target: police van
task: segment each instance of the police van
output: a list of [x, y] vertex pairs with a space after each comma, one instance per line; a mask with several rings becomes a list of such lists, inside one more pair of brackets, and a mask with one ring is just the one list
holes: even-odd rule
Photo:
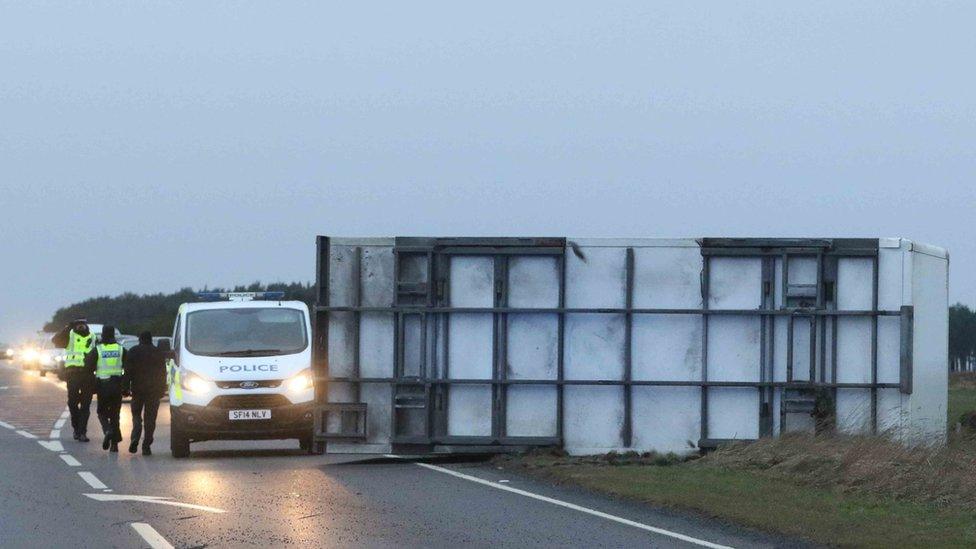
[[301, 301], [281, 301], [282, 292], [198, 294], [205, 302], [181, 304], [174, 328], [172, 354], [167, 364], [171, 420], [171, 452], [174, 457], [188, 457], [191, 442], [224, 439], [298, 439], [302, 448], [311, 451], [312, 441], [314, 388], [311, 367], [311, 323], [307, 306]]

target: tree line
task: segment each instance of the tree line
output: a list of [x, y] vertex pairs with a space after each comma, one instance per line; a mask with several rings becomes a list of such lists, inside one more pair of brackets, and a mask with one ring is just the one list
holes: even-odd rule
[[972, 371], [976, 365], [976, 313], [967, 306], [957, 303], [949, 308], [949, 366], [951, 371]]
[[[50, 321], [45, 324], [44, 330], [50, 332], [57, 331], [74, 319], [85, 318], [91, 323], [114, 325], [120, 332], [134, 335], [146, 330], [150, 331], [155, 335], [168, 335], [172, 333], [179, 306], [183, 303], [198, 302], [197, 291], [190, 288], [183, 288], [175, 292], [139, 295], [134, 293], [125, 293], [114, 297], [106, 296], [95, 297], [58, 309]], [[215, 292], [244, 292], [277, 291], [285, 292], [284, 299], [303, 301], [311, 307], [315, 300], [315, 289], [313, 284], [300, 282], [263, 284], [258, 281], [248, 285], [241, 285], [230, 288], [206, 288], [198, 291]]]

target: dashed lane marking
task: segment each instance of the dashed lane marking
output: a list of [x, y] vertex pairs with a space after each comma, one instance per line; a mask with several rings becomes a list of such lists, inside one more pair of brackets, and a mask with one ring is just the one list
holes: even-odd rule
[[17, 428], [16, 427], [8, 423], [1, 421], [0, 422], [0, 427], [1, 427], [12, 430]]
[[60, 415], [60, 419], [63, 420], [67, 420], [69, 417], [70, 419], [70, 413], [67, 409]]
[[50, 433], [48, 438], [51, 439], [58, 439], [60, 438], [61, 430], [58, 428], [54, 429], [52, 429]]
[[102, 490], [108, 487], [101, 481], [92, 473], [87, 471], [81, 471], [77, 474], [90, 486], [95, 489]]
[[84, 495], [94, 500], [103, 502], [126, 501], [132, 501], [159, 504], [187, 508], [221, 514], [226, 512], [225, 510], [213, 507], [174, 501], [167, 497], [138, 495], [110, 494], [89, 493]]
[[22, 436], [23, 436], [30, 439], [37, 439], [37, 436], [33, 435], [33, 434], [23, 430], [17, 430], [16, 432]]
[[710, 542], [675, 532], [641, 523], [567, 502], [500, 484], [435, 465], [424, 463], [414, 463], [420, 467], [493, 488], [573, 510], [646, 531], [679, 540], [696, 545], [716, 549], [731, 549], [726, 546]]
[[52, 441], [47, 441], [39, 440], [38, 443], [43, 447], [51, 451], [58, 452], [63, 452], [64, 448], [61, 443], [61, 442], [56, 440]]
[[70, 454], [59, 454], [60, 459], [61, 459], [68, 465], [73, 467], [77, 467], [81, 465], [79, 461]]
[[62, 429], [65, 424], [67, 420], [67, 418], [61, 417], [55, 422], [54, 427], [56, 429]]
[[131, 523], [132, 527], [152, 549], [173, 549], [172, 545], [150, 525], [146, 523]]

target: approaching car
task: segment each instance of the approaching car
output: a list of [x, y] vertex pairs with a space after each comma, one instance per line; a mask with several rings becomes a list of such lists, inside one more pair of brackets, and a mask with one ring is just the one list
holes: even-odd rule
[[[88, 326], [90, 333], [94, 334], [95, 338], [95, 344], [101, 343], [101, 336], [104, 326], [103, 324], [95, 324], [89, 323]], [[138, 340], [137, 336], [122, 334], [118, 326], [115, 326], [115, 333], [117, 342], [124, 345], [124, 342], [130, 339]]]
[[52, 334], [46, 333], [40, 333], [33, 341], [23, 346], [15, 355], [16, 360], [20, 363], [21, 368], [25, 370], [37, 370], [43, 378], [49, 372], [56, 372], [64, 358], [63, 349], [56, 348], [51, 341]]
[[[125, 338], [118, 341], [124, 347], [126, 351], [130, 350], [140, 342], [137, 336], [122, 336]], [[172, 338], [167, 336], [163, 336], [161, 337], [153, 337], [152, 342], [154, 346], [159, 347], [159, 343], [162, 341], [167, 341], [171, 347]]]

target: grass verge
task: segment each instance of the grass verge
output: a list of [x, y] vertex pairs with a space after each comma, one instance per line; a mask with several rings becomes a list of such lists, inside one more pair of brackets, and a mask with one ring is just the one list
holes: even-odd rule
[[954, 427], [956, 423], [963, 421], [963, 416], [968, 413], [976, 412], [976, 373], [955, 373], [950, 375], [950, 379], [948, 399], [948, 421], [950, 428]]
[[973, 547], [976, 540], [976, 515], [968, 505], [955, 505], [862, 493], [823, 481], [823, 486], [811, 485], [809, 473], [793, 480], [786, 478], [782, 471], [774, 475], [759, 468], [738, 467], [724, 462], [731, 447], [701, 459], [664, 465], [667, 459], [629, 460], [627, 456], [598, 460], [541, 455], [500, 458], [501, 465], [560, 482], [567, 482], [592, 490], [661, 506], [694, 511], [757, 529], [805, 538], [823, 544], [848, 547]]
[[[674, 456], [624, 454], [576, 458], [544, 453], [498, 458], [499, 465], [568, 484], [657, 505], [690, 510], [762, 530], [806, 538], [824, 544], [849, 547], [976, 547], [976, 439], [973, 434], [953, 434], [947, 448], [906, 447], [881, 437], [833, 436], [788, 436], [725, 448], [698, 459], [683, 460]], [[950, 413], [959, 416], [976, 409], [976, 378], [952, 379]]]

